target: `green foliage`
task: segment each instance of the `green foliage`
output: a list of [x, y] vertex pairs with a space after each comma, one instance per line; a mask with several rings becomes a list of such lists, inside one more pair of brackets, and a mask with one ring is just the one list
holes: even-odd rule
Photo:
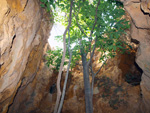
[[[50, 65], [54, 68], [52, 69], [58, 71], [60, 66], [62, 55], [63, 54], [62, 49], [58, 48], [56, 49], [58, 50], [51, 50], [47, 51], [48, 56], [47, 54], [46, 58], [47, 62], [46, 64], [49, 68]], [[63, 64], [65, 65], [68, 63], [66, 62]]]
[[[77, 60], [78, 62], [81, 58], [81, 53], [87, 54], [88, 53], [94, 48], [94, 44], [90, 44], [97, 38], [95, 45], [98, 50], [102, 52], [102, 57], [101, 55], [100, 61], [104, 61], [104, 59], [109, 57], [113, 57], [116, 55], [116, 51], [119, 52], [124, 53], [126, 50], [126, 43], [120, 40], [120, 38], [124, 33], [125, 35], [125, 30], [129, 28], [129, 22], [122, 18], [125, 13], [122, 7], [122, 4], [113, 0], [102, 0], [100, 1], [100, 5], [97, 9], [97, 6], [98, 0], [93, 0], [92, 4], [87, 0], [74, 0], [73, 9], [72, 19], [72, 23], [70, 29], [69, 28], [70, 34], [70, 40], [71, 48], [73, 51], [72, 58], [71, 67], [74, 67], [76, 63]], [[48, 5], [55, 10], [58, 9], [55, 7], [58, 7], [61, 12], [65, 12], [66, 16], [62, 17], [61, 15], [55, 15], [55, 18], [64, 18], [62, 19], [57, 19], [63, 23], [66, 27], [68, 23], [65, 21], [68, 21], [69, 12], [70, 8], [70, 2], [67, 1], [69, 0], [58, 0], [56, 1], [52, 0], [49, 2], [46, 0], [41, 0], [44, 5], [41, 5], [47, 7]], [[58, 40], [62, 40], [62, 36], [57, 36]], [[93, 30], [93, 27], [93, 26], [95, 22], [96, 19], [97, 20], [96, 24]], [[68, 44], [68, 37], [66, 37], [66, 44]], [[70, 58], [68, 52], [66, 58]], [[97, 17], [95, 20], [96, 14], [96, 8], [97, 10]], [[80, 51], [81, 47], [83, 51]], [[90, 36], [91, 31], [92, 35]], [[91, 49], [88, 48], [91, 46]], [[81, 29], [79, 27], [80, 24]], [[82, 28], [83, 31], [81, 31]], [[80, 43], [81, 40], [81, 45]]]
[[[90, 40], [89, 38], [93, 39], [93, 40], [97, 37], [98, 37], [98, 41], [96, 43], [96, 47], [102, 50], [103, 51], [107, 51], [110, 53], [107, 55], [112, 57], [115, 56], [116, 49], [121, 51], [125, 50], [125, 46], [124, 48], [123, 45], [124, 42], [119, 40], [120, 37], [124, 32], [125, 34], [124, 30], [129, 28], [129, 26], [128, 22], [124, 19], [122, 19], [123, 13], [124, 15], [124, 10], [114, 2], [109, 1], [101, 0], [100, 7], [99, 5], [98, 12], [99, 12], [98, 15], [97, 24], [94, 29], [92, 37], [86, 37], [85, 36], [79, 29], [77, 26], [76, 19], [74, 16], [73, 21], [74, 21], [70, 31], [72, 32], [71, 36], [75, 36], [74, 40], [82, 37], [82, 45], [85, 50], [84, 51], [85, 53], [89, 52], [88, 49], [89, 45], [91, 44], [89, 40]], [[95, 18], [96, 3], [97, 5], [98, 0], [94, 0], [92, 5], [88, 1], [84, 2], [80, 1], [80, 2], [75, 3], [75, 7], [76, 6], [74, 11], [75, 13], [75, 15], [79, 15], [77, 19], [83, 30], [87, 35], [88, 36], [89, 36], [90, 31], [92, 28], [95, 21], [94, 16]], [[74, 34], [78, 34], [79, 35], [74, 35]], [[80, 9], [78, 8], [81, 7]]]
[[39, 0], [42, 2], [41, 6], [42, 8], [46, 8], [49, 13], [50, 11], [50, 5], [52, 5], [52, 1], [54, 0], [50, 0], [50, 2], [47, 1], [49, 0]]

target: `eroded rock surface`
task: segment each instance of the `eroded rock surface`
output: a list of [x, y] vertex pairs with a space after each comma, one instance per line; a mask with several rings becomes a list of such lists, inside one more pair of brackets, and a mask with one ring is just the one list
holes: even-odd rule
[[[56, 89], [50, 92], [50, 88], [56, 83], [57, 73], [52, 73], [50, 69], [45, 66], [43, 54], [47, 47], [46, 48], [45, 44], [49, 35], [50, 28], [51, 26], [47, 17], [44, 11], [40, 7], [39, 0], [1, 0], [0, 3], [0, 64], [0, 112], [4, 113], [8, 111], [8, 113], [46, 113], [53, 112], [54, 107], [56, 98]], [[138, 72], [134, 64], [134, 55], [117, 55], [114, 59], [110, 60], [95, 79], [94, 94], [94, 113], [123, 113], [121, 112], [129, 113], [133, 112], [136, 113], [149, 113], [150, 97], [150, 51], [150, 21], [149, 10], [150, 8], [149, 1], [129, 0], [127, 0], [123, 3], [126, 9], [132, 18], [131, 37], [141, 42], [137, 54], [137, 60], [138, 65], [142, 68], [143, 72], [141, 85], [142, 93], [143, 103], [140, 105], [141, 100], [140, 93], [140, 89], [139, 85], [133, 87], [133, 86], [125, 81], [125, 76], [129, 73], [134, 76], [140, 76], [140, 72]], [[83, 79], [81, 62], [78, 63], [81, 64], [74, 69], [73, 74], [70, 73], [67, 86], [66, 95], [63, 106], [62, 113], [83, 113], [85, 112]], [[93, 60], [93, 67], [95, 67], [95, 71], [102, 65], [97, 63], [101, 53], [96, 53]], [[64, 77], [63, 75], [61, 86], [63, 85]], [[141, 110], [137, 108], [141, 106]]]
[[150, 111], [150, 106], [149, 108], [150, 102], [150, 0], [122, 0], [124, 3], [125, 8], [130, 15], [132, 19], [131, 32], [131, 37], [134, 39], [138, 40], [140, 43], [136, 57], [136, 61], [139, 66], [143, 71], [141, 86], [143, 100], [141, 106], [141, 111], [144, 113], [149, 113]]
[[[106, 65], [101, 69], [100, 73], [96, 76], [95, 80], [93, 96], [93, 105], [94, 113], [123, 113], [121, 112], [128, 113], [140, 113], [140, 111], [139, 107], [141, 98], [140, 95], [140, 81], [138, 81], [138, 85], [134, 86], [132, 83], [130, 84], [125, 81], [125, 77], [130, 73], [133, 77], [138, 76], [139, 78], [141, 77], [141, 73], [134, 64], [135, 55], [135, 51], [130, 54], [122, 54], [124, 55], [119, 54], [114, 58], [108, 60], [107, 65]], [[82, 64], [80, 60], [74, 69], [69, 73], [69, 77], [67, 85], [66, 94], [63, 106], [62, 113], [85, 113], [85, 108], [84, 89], [82, 68]], [[38, 113], [42, 112], [46, 113], [49, 112], [53, 112], [57, 94], [56, 95], [56, 90], [52, 93], [46, 94], [42, 101], [41, 102], [41, 106], [39, 107], [41, 111]], [[102, 64], [98, 62], [101, 55], [98, 51], [96, 54], [93, 59], [93, 67], [94, 71], [98, 70], [99, 68]], [[50, 84], [56, 83], [56, 78], [55, 78], [57, 74], [54, 73], [50, 81]], [[65, 76], [65, 72], [64, 71], [62, 78], [61, 86], [63, 86], [63, 84]], [[90, 75], [90, 79], [91, 81], [91, 77]]]
[[[46, 15], [44, 11], [40, 6], [40, 4], [39, 0], [1, 0], [0, 3], [0, 112], [2, 113], [7, 112], [8, 106], [14, 101], [14, 97], [16, 97], [16, 92], [18, 92], [18, 88], [27, 85], [34, 80], [35, 77], [39, 69], [43, 53], [43, 49], [47, 40], [49, 36], [50, 26], [49, 19]], [[25, 96], [23, 93], [21, 96]], [[27, 72], [24, 70], [28, 70]], [[34, 60], [34, 62], [31, 61]], [[32, 64], [29, 63], [32, 62]]]

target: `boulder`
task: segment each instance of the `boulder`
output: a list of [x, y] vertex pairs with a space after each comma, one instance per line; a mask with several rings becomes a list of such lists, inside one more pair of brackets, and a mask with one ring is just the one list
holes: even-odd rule
[[141, 85], [142, 100], [143, 99], [141, 106], [141, 111], [144, 113], [149, 113], [150, 111], [150, 106], [149, 108], [150, 102], [150, 1], [148, 0], [140, 0], [142, 1], [136, 0], [122, 0], [123, 3], [126, 10], [130, 15], [132, 19], [131, 24], [131, 36], [132, 38], [138, 40], [140, 44], [139, 45], [138, 50], [136, 54], [136, 61], [139, 66], [143, 71]]
[[[39, 0], [1, 0], [0, 3], [0, 112], [3, 113], [7, 112], [8, 108], [13, 101], [14, 103], [14, 99], [19, 91], [20, 87], [25, 86], [31, 82], [32, 81], [33, 81], [37, 73], [40, 68], [43, 52], [44, 47], [47, 42], [47, 38], [49, 37], [49, 32], [52, 25], [50, 24], [49, 17], [43, 9], [41, 8]], [[24, 97], [24, 93], [20, 96]], [[28, 70], [28, 72], [25, 71]]]

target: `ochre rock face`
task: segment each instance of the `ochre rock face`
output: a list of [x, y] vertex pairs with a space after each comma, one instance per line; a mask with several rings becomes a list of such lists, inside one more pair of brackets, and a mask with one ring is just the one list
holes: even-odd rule
[[[119, 54], [114, 58], [108, 60], [107, 65], [104, 66], [101, 70], [99, 74], [95, 77], [95, 81], [93, 93], [93, 107], [94, 113], [123, 113], [121, 112], [128, 113], [140, 113], [139, 107], [140, 99], [140, 89], [139, 85], [135, 86], [133, 86], [125, 82], [125, 75], [129, 74], [129, 73], [133, 76], [139, 76], [140, 78], [141, 73], [136, 68], [134, 64], [135, 51], [130, 54], [122, 54], [124, 55]], [[79, 61], [77, 66], [71, 71], [73, 72], [69, 74], [70, 78], [67, 84], [68, 88], [67, 86], [66, 94], [63, 106], [62, 113], [85, 113], [84, 89], [82, 67], [82, 63]], [[99, 59], [101, 56], [100, 52], [96, 52], [96, 53], [93, 59], [93, 68], [95, 73], [99, 68], [103, 64], [99, 63]], [[51, 103], [55, 104], [56, 93], [53, 93], [52, 96], [55, 99], [52, 99]], [[91, 81], [91, 77], [90, 75], [90, 79]], [[44, 98], [43, 101], [44, 103]]]
[[143, 71], [142, 77], [141, 86], [143, 101], [141, 105], [141, 110], [142, 108], [143, 113], [149, 113], [150, 111], [150, 75], [150, 0], [121, 0], [124, 2], [124, 6], [127, 11], [130, 15], [132, 19], [131, 30], [131, 37], [134, 39], [138, 40], [140, 43], [136, 57], [136, 61], [139, 66]]
[[[56, 91], [49, 93], [50, 86], [56, 83], [57, 73], [52, 73], [50, 69], [46, 67], [44, 62], [43, 55], [47, 47], [45, 44], [47, 40], [51, 26], [45, 12], [41, 9], [39, 0], [1, 0], [0, 3], [0, 113], [6, 113], [4, 112], [13, 113], [46, 113], [53, 112], [54, 107], [56, 98]], [[135, 112], [137, 113], [141, 111], [137, 108], [139, 108], [140, 100], [140, 90], [139, 86], [134, 86], [130, 85], [124, 81], [124, 76], [129, 73], [140, 75], [136, 70], [134, 64], [134, 58], [131, 59], [131, 55], [117, 55], [114, 59], [110, 60], [106, 66], [100, 72], [95, 79], [94, 92], [94, 96], [93, 100], [94, 104], [94, 113], [102, 113], [120, 113], [124, 111], [128, 113]], [[141, 42], [137, 53], [137, 57], [136, 61], [143, 71], [141, 86], [143, 99], [143, 104], [140, 105], [141, 109], [144, 113], [148, 113], [150, 110], [149, 106], [150, 104], [150, 36], [150, 19], [149, 12], [150, 8], [150, 4], [149, 0], [140, 2], [140, 0], [127, 0], [123, 3], [126, 9], [130, 15], [132, 19], [131, 32], [131, 37]], [[83, 79], [81, 61], [77, 67], [73, 71], [73, 75], [70, 74], [67, 86], [66, 95], [63, 106], [62, 113], [83, 113], [85, 112]], [[101, 54], [97, 52], [93, 62], [94, 72], [102, 65], [98, 63], [98, 57]], [[64, 79], [64, 75], [62, 78], [62, 86]], [[101, 76], [105, 74], [105, 77]]]
[[[8, 107], [14, 100], [13, 100], [19, 87], [23, 87], [21, 86], [24, 85], [28, 84], [34, 79], [37, 72], [40, 68], [39, 67], [42, 57], [43, 53], [43, 49], [49, 35], [50, 27], [49, 18], [47, 18], [45, 12], [41, 9], [39, 0], [1, 0], [0, 3], [0, 112], [2, 113], [7, 111]], [[30, 62], [35, 59], [36, 59], [32, 65], [31, 66]], [[23, 71], [27, 70], [28, 68], [28, 73]]]

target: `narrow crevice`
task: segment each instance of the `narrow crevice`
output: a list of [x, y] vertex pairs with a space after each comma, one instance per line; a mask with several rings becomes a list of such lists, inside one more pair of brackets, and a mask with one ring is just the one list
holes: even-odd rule
[[[23, 10], [24, 11], [28, 3], [28, 0], [27, 0]], [[22, 1], [20, 1], [21, 3], [22, 6]]]
[[56, 84], [52, 84], [54, 85], [51, 85], [49, 92], [51, 94], [56, 93]]
[[138, 40], [134, 39], [131, 38], [131, 42], [136, 43], [134, 44], [139, 44], [140, 42]]
[[10, 108], [13, 104], [18, 93], [22, 85], [23, 81], [22, 81], [16, 92], [14, 97], [12, 97], [13, 99], [12, 103], [8, 106], [8, 109], [6, 113], [9, 113]]
[[[149, 12], [145, 12], [141, 7], [141, 13], [142, 11], [144, 15], [146, 15], [150, 16], [150, 13]], [[147, 9], [148, 9], [148, 8], [147, 7]]]
[[13, 46], [14, 41], [16, 37], [16, 34], [15, 34], [12, 39], [11, 46], [10, 47], [10, 51], [9, 51], [10, 53]]
[[142, 75], [143, 71], [138, 65], [135, 61], [134, 64], [138, 70]]

